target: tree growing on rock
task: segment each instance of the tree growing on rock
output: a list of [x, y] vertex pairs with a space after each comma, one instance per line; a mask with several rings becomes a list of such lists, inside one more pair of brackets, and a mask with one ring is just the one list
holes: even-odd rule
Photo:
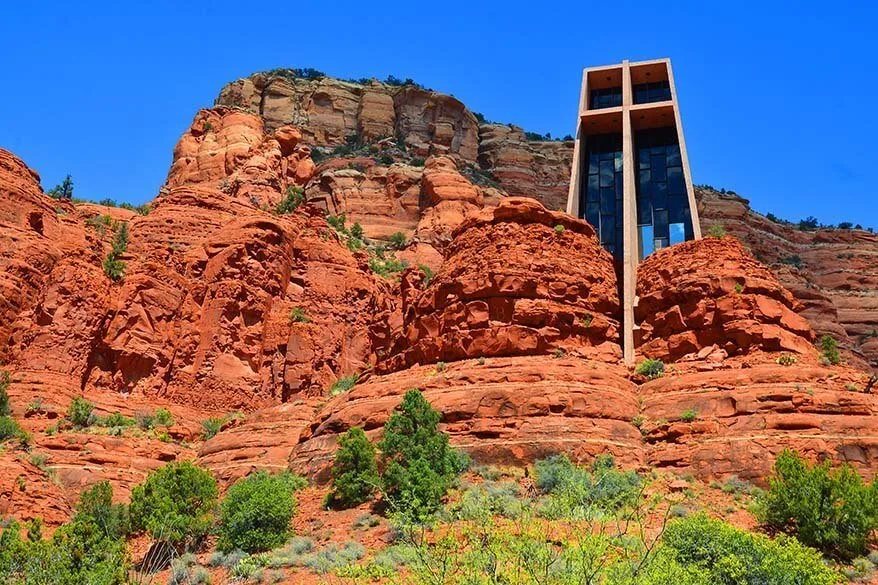
[[354, 427], [339, 439], [339, 449], [336, 454], [332, 468], [333, 490], [327, 495], [326, 505], [332, 507], [349, 508], [360, 504], [370, 499], [379, 483], [379, 478], [375, 452], [375, 448], [369, 440], [362, 428]]
[[406, 393], [401, 404], [388, 419], [380, 446], [384, 470], [382, 480], [385, 496], [392, 509], [414, 520], [424, 520], [439, 508], [441, 500], [463, 467], [463, 458], [449, 446], [448, 436], [437, 429], [441, 416], [427, 401], [419, 390], [413, 389]]
[[56, 199], [62, 199], [71, 200], [73, 196], [73, 188], [74, 184], [70, 175], [68, 173], [62, 183], [55, 186], [48, 191], [48, 195]]

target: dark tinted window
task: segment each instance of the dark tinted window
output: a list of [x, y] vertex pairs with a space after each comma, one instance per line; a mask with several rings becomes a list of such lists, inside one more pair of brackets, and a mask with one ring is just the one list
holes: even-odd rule
[[622, 175], [618, 168], [622, 153], [622, 138], [620, 133], [602, 135], [588, 136], [585, 140], [584, 160], [588, 161], [588, 178], [581, 183], [580, 208], [584, 210], [584, 218], [594, 227], [603, 247], [615, 255], [622, 250]]
[[669, 81], [664, 81], [638, 84], [633, 87], [634, 101], [635, 104], [659, 102], [664, 101], [670, 101], [671, 95]]
[[590, 91], [590, 104], [589, 109], [600, 109], [604, 108], [617, 107], [622, 105], [622, 87], [613, 87], [615, 88], [596, 89]]

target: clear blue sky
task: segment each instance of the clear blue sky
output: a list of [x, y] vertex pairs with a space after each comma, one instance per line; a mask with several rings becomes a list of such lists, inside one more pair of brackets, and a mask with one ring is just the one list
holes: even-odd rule
[[282, 66], [315, 68], [340, 77], [410, 77], [431, 88], [453, 94], [491, 119], [558, 136], [573, 132], [581, 67], [666, 56], [672, 59], [695, 182], [728, 187], [749, 198], [755, 209], [795, 220], [813, 214], [824, 222], [854, 221], [878, 228], [874, 175], [878, 164], [878, 119], [872, 110], [878, 97], [876, 29], [878, 10], [868, 3], [748, 2], [478, 2], [228, 2], [89, 2], [6, 2], [0, 24], [3, 88], [0, 94], [0, 143], [41, 173], [46, 189], [72, 173], [77, 196], [143, 202], [152, 199], [165, 179], [174, 145], [198, 108], [209, 106], [224, 83], [253, 72]]

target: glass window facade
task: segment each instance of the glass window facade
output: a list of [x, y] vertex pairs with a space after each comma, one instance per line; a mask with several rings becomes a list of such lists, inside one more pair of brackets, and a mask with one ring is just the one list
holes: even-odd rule
[[676, 130], [674, 127], [636, 131], [635, 136], [636, 194], [640, 259], [658, 249], [694, 238], [692, 223]]
[[605, 108], [618, 107], [622, 105], [622, 87], [615, 87], [613, 88], [599, 89], [591, 90], [590, 95], [590, 102], [589, 109], [601, 109]]
[[580, 210], [584, 210], [583, 216], [596, 230], [603, 247], [615, 255], [622, 253], [623, 228], [622, 224], [623, 218], [622, 137], [621, 133], [589, 136], [586, 139], [584, 161], [587, 168], [587, 180], [582, 180], [580, 194]]
[[664, 81], [639, 84], [633, 86], [633, 98], [635, 104], [659, 102], [671, 100], [671, 95], [669, 81]]

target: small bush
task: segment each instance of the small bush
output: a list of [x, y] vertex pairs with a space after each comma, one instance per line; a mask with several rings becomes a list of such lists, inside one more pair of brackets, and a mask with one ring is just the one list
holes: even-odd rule
[[684, 565], [706, 571], [707, 575], [706, 583], [717, 584], [763, 585], [780, 584], [815, 585], [832, 585], [838, 583], [838, 575], [824, 564], [819, 554], [795, 540], [782, 535], [774, 540], [762, 535], [746, 532], [721, 521], [711, 519], [702, 513], [670, 522], [663, 536], [663, 544], [673, 550], [678, 561]]
[[275, 215], [283, 215], [293, 213], [305, 200], [303, 188], [296, 186], [289, 186], [286, 190], [284, 197], [275, 209]]
[[597, 512], [617, 510], [634, 502], [639, 495], [642, 483], [641, 479], [634, 471], [622, 471], [616, 468], [614, 458], [608, 454], [596, 457], [590, 468], [586, 469], [572, 464], [564, 454], [535, 462], [536, 481], [535, 485], [541, 491], [552, 496], [542, 510], [543, 515], [551, 518], [572, 517], [588, 517]]
[[390, 244], [394, 249], [399, 250], [403, 249], [407, 242], [407, 238], [403, 232], [394, 232], [390, 237]]
[[291, 311], [289, 318], [290, 322], [307, 323], [311, 321], [307, 316], [304, 309], [300, 307], [294, 307]]
[[637, 374], [645, 376], [649, 379], [655, 379], [661, 377], [664, 373], [665, 369], [665, 365], [661, 360], [655, 359], [646, 359], [638, 365], [635, 371]]
[[757, 508], [757, 517], [770, 528], [793, 534], [803, 543], [840, 558], [851, 559], [866, 552], [866, 543], [871, 532], [878, 527], [878, 487], [873, 483], [865, 483], [848, 464], [832, 470], [828, 462], [812, 466], [794, 452], [787, 450], [777, 457], [769, 490], [760, 497]]
[[174, 422], [173, 416], [169, 410], [165, 408], [158, 408], [154, 414], [154, 423], [160, 426], [169, 427], [173, 426]]
[[94, 405], [79, 395], [72, 401], [68, 409], [67, 418], [75, 427], [80, 428], [88, 427], [96, 421], [96, 417], [93, 413]]
[[137, 423], [133, 418], [125, 416], [117, 412], [102, 418], [98, 418], [96, 422], [99, 425], [105, 427], [126, 427], [135, 425]]
[[149, 430], [154, 428], [155, 424], [154, 415], [151, 413], [143, 411], [135, 412], [135, 421], [138, 427], [144, 430]]
[[836, 340], [829, 335], [825, 335], [820, 338], [821, 352], [821, 360], [827, 364], [836, 365], [840, 363], [841, 359]]
[[216, 482], [209, 472], [187, 461], [179, 463], [171, 463], [151, 473], [143, 484], [138, 485], [132, 490], [130, 510], [133, 528], [146, 530], [154, 539], [166, 542], [174, 546], [184, 546], [202, 539], [209, 532], [214, 520], [214, 513], [218, 492]]
[[335, 544], [330, 544], [320, 551], [312, 554], [305, 558], [303, 565], [319, 574], [324, 574], [352, 564], [361, 558], [365, 555], [365, 548], [360, 543], [349, 541], [340, 546]]
[[9, 416], [0, 416], [0, 442], [4, 442], [13, 439], [17, 439], [24, 436], [24, 432], [13, 418]]
[[436, 511], [452, 482], [462, 469], [463, 460], [449, 445], [447, 436], [437, 429], [441, 416], [426, 400], [418, 389], [412, 389], [406, 393], [401, 404], [391, 415], [384, 427], [383, 439], [380, 446], [382, 452], [384, 473], [382, 480], [387, 500], [395, 510], [412, 519], [423, 520]]
[[359, 373], [355, 373], [348, 376], [342, 377], [336, 380], [330, 387], [329, 392], [330, 396], [336, 396], [350, 391], [357, 383], [359, 379]]
[[680, 417], [681, 421], [686, 422], [692, 422], [697, 419], [698, 413], [693, 409], [688, 409], [682, 413]]
[[124, 276], [125, 268], [125, 263], [118, 258], [127, 250], [129, 239], [128, 227], [127, 222], [123, 222], [118, 228], [114, 237], [111, 251], [105, 258], [103, 262], [103, 269], [106, 275], [114, 281], [118, 281]]
[[721, 238], [726, 237], [727, 233], [723, 225], [716, 224], [711, 226], [708, 230], [708, 236], [715, 238]]
[[11, 412], [8, 393], [8, 389], [11, 382], [9, 373], [6, 371], [0, 371], [0, 416], [9, 416]]
[[802, 258], [797, 255], [791, 255], [780, 259], [779, 262], [783, 264], [790, 265], [799, 268], [801, 268], [803, 264]]
[[776, 359], [776, 363], [783, 366], [791, 366], [797, 363], [797, 358], [790, 354], [783, 354]]
[[362, 240], [364, 236], [364, 231], [361, 225], [357, 221], [350, 227], [350, 233], [351, 237], [357, 240]]
[[201, 423], [203, 430], [203, 436], [205, 440], [207, 440], [215, 436], [219, 432], [226, 421], [225, 417], [215, 417], [204, 420]]
[[563, 235], [565, 231], [565, 227], [563, 225], [559, 224], [554, 226], [554, 229], [557, 235]]
[[270, 475], [264, 471], [259, 471], [237, 482], [229, 489], [221, 506], [221, 518], [217, 549], [226, 552], [239, 549], [250, 553], [272, 549], [284, 543], [291, 532], [289, 525], [296, 508], [294, 492], [305, 486], [305, 481], [289, 472], [276, 475]]
[[374, 447], [360, 427], [353, 427], [339, 439], [339, 448], [336, 453], [332, 469], [332, 479], [333, 490], [328, 496], [327, 503], [333, 506], [348, 508], [361, 504], [369, 499], [379, 484], [379, 479], [375, 451]]

